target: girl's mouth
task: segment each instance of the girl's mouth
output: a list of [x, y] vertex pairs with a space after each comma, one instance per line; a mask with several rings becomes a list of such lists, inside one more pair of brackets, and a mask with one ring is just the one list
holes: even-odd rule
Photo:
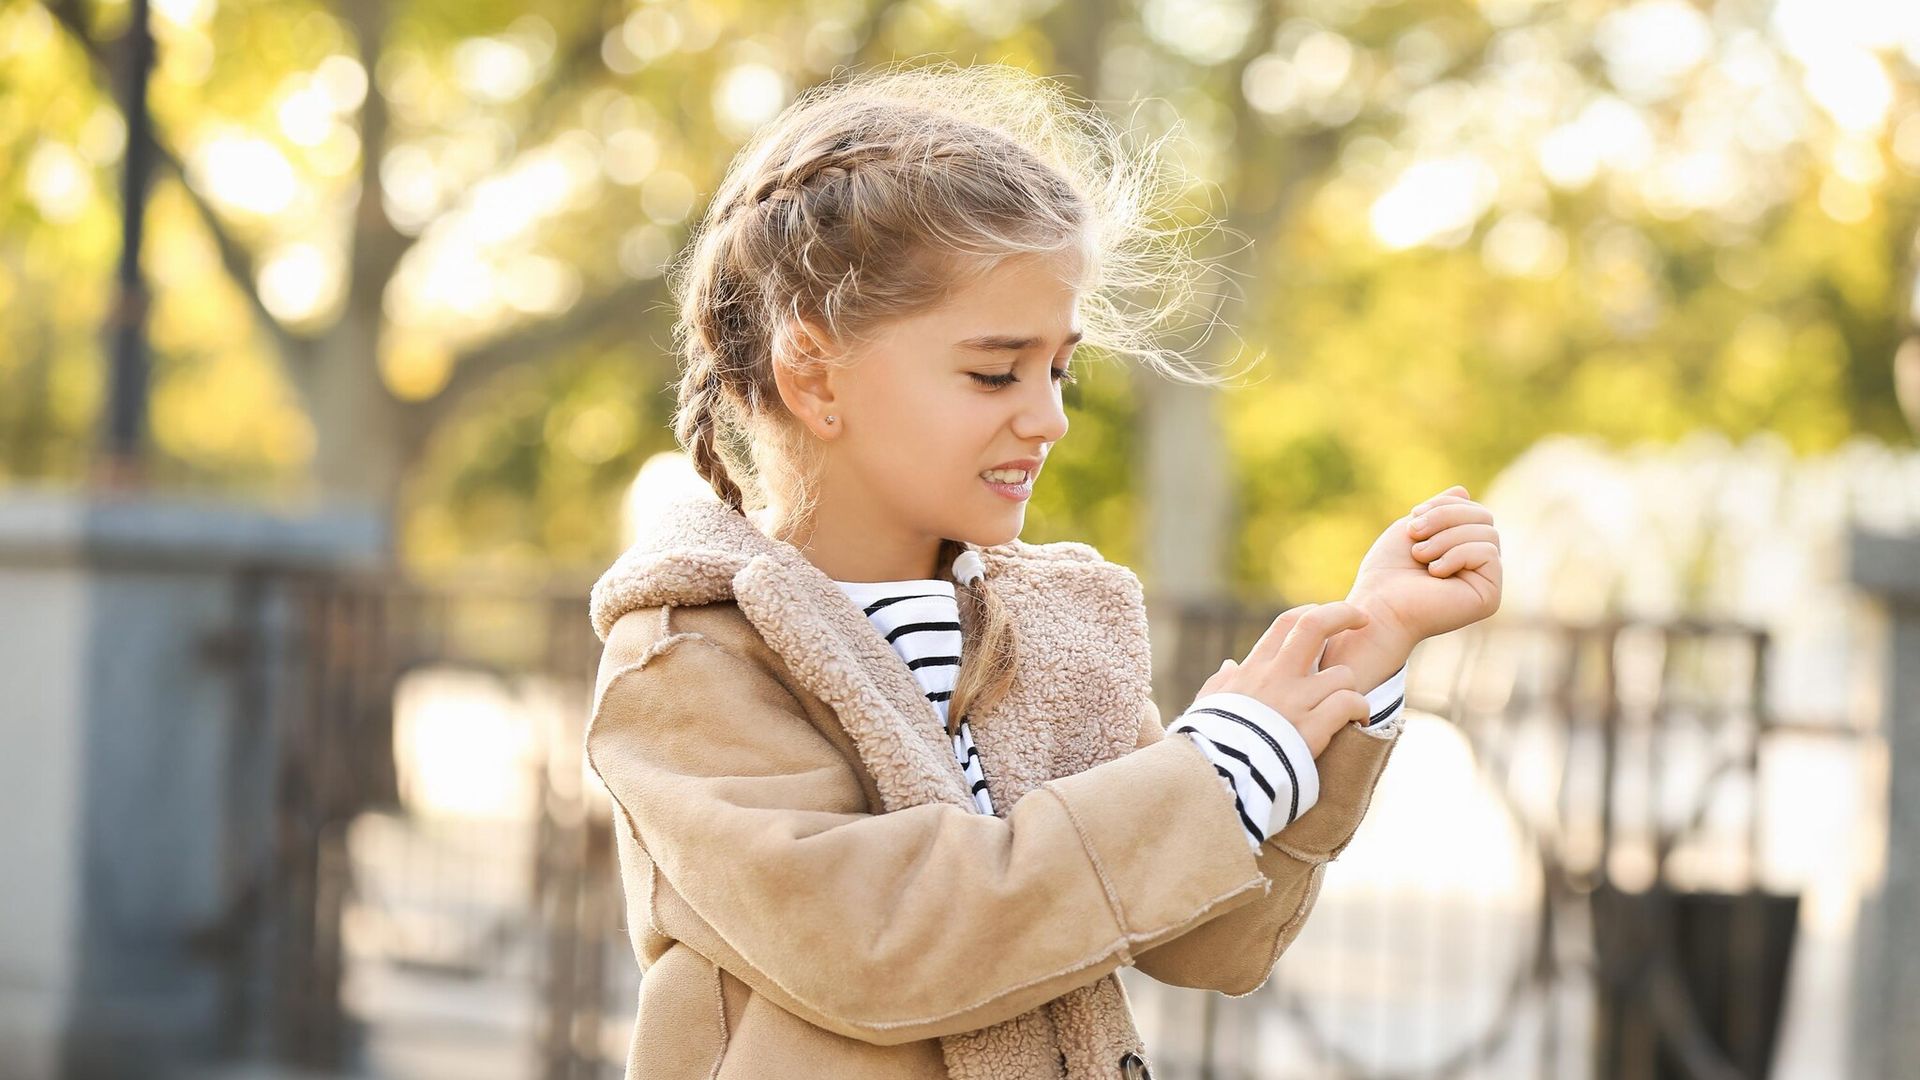
[[[1022, 479], [1015, 482], [991, 479], [984, 473], [981, 477], [982, 482], [997, 494], [1004, 498], [1015, 501], [1024, 501], [1031, 497], [1034, 477], [1032, 471], [1027, 471]], [[994, 476], [1005, 477], [1010, 475], [1011, 471], [1006, 472], [994, 471]]]

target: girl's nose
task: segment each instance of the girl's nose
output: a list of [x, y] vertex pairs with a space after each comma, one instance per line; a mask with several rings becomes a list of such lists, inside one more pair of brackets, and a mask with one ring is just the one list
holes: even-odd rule
[[1021, 438], [1036, 438], [1049, 443], [1056, 442], [1065, 435], [1069, 422], [1064, 407], [1055, 390], [1043, 390], [1044, 398], [1039, 404], [1022, 412], [1021, 422], [1015, 426]]

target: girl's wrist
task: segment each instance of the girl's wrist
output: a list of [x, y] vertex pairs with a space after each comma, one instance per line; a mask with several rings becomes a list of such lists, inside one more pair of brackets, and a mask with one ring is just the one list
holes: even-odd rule
[[1357, 686], [1364, 693], [1377, 687], [1407, 664], [1418, 638], [1405, 629], [1394, 615], [1382, 605], [1369, 602], [1365, 597], [1351, 597], [1347, 599], [1367, 612], [1369, 619], [1365, 627], [1343, 631], [1329, 640], [1319, 666], [1320, 671], [1341, 664], [1353, 669]]

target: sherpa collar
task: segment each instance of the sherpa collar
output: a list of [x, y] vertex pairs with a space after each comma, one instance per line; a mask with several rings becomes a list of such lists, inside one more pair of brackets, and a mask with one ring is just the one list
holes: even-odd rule
[[[944, 727], [904, 662], [842, 590], [792, 544], [764, 535], [749, 518], [711, 497], [693, 496], [666, 502], [641, 522], [636, 540], [600, 578], [591, 591], [590, 618], [602, 641], [620, 615], [640, 606], [686, 606], [733, 600], [806, 688], [834, 708], [858, 744], [871, 774], [896, 776], [904, 806], [935, 799], [973, 805]], [[1074, 540], [1035, 545], [1017, 539], [977, 550], [989, 582], [1016, 625], [1019, 655], [1013, 689], [1002, 701], [969, 717], [969, 726], [1001, 812], [1039, 782], [1089, 766], [1135, 746], [1139, 709], [1152, 692], [1147, 627], [1142, 587], [1130, 569], [1103, 559], [1094, 547]], [[892, 767], [877, 767], [872, 754], [893, 760]]]

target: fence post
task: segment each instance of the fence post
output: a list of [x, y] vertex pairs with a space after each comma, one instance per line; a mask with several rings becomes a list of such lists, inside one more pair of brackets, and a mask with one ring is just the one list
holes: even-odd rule
[[1854, 1061], [1848, 1075], [1869, 1080], [1912, 1075], [1913, 1063], [1920, 1060], [1920, 941], [1920, 535], [1889, 535], [1856, 530], [1849, 531], [1850, 580], [1885, 605], [1889, 625], [1881, 712], [1889, 760], [1883, 881], [1864, 898], [1858, 926], [1852, 1008]]
[[264, 719], [248, 707], [246, 657], [264, 644], [262, 573], [368, 557], [385, 549], [385, 527], [375, 515], [353, 512], [285, 517], [247, 506], [153, 495], [103, 497], [82, 492], [15, 491], [0, 497], [0, 866], [5, 866], [5, 917], [0, 919], [0, 1074], [30, 1080], [159, 1075], [232, 1049], [236, 979], [254, 919], [243, 852], [271, 803], [273, 776], [260, 776]]

